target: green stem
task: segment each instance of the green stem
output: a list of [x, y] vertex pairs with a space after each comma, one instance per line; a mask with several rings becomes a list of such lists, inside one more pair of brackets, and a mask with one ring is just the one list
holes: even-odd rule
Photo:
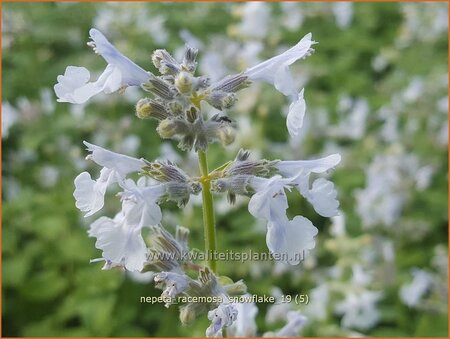
[[210, 188], [211, 188], [209, 174], [208, 169], [207, 156], [207, 152], [198, 151], [199, 162], [199, 166], [202, 178], [201, 182], [202, 186], [203, 214], [204, 231], [205, 239], [205, 249], [207, 252], [209, 266], [212, 271], [216, 274], [216, 262], [215, 258], [216, 246], [216, 240], [215, 217], [214, 210], [213, 197]]

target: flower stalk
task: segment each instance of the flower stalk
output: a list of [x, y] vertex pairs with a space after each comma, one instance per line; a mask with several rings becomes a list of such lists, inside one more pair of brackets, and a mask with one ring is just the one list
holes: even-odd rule
[[199, 166], [201, 175], [202, 195], [203, 225], [204, 224], [205, 249], [208, 254], [208, 262], [209, 266], [214, 273], [216, 273], [216, 262], [214, 254], [216, 251], [216, 235], [215, 216], [213, 198], [211, 191], [211, 186], [208, 168], [207, 157], [207, 153], [199, 150], [198, 155]]

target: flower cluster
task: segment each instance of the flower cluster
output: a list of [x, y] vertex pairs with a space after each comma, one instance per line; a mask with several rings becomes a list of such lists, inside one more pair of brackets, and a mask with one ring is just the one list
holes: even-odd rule
[[[180, 309], [180, 318], [183, 324], [190, 323], [199, 314], [206, 312], [211, 324], [206, 331], [206, 336], [220, 336], [224, 327], [230, 327], [239, 316], [239, 306], [230, 302], [230, 296], [246, 293], [245, 283], [217, 276], [212, 264], [210, 268], [187, 260], [183, 254], [189, 252], [187, 241], [188, 230], [178, 225], [175, 238], [163, 226], [160, 202], [173, 201], [180, 207], [184, 207], [192, 195], [203, 194], [205, 225], [215, 231], [212, 205], [206, 205], [213, 200], [210, 194], [227, 194], [229, 202], [233, 203], [237, 195], [249, 196], [248, 210], [253, 216], [267, 222], [267, 246], [272, 254], [285, 254], [286, 262], [294, 266], [301, 261], [307, 251], [313, 248], [318, 230], [305, 216], [297, 215], [291, 219], [287, 216], [288, 202], [287, 193], [295, 189], [311, 204], [316, 212], [325, 217], [337, 216], [339, 204], [334, 184], [320, 175], [334, 168], [340, 161], [340, 154], [334, 154], [317, 160], [250, 160], [250, 151], [240, 150], [235, 158], [211, 172], [207, 170], [206, 154], [209, 143], [218, 142], [225, 146], [233, 143], [238, 125], [228, 114], [238, 99], [237, 93], [251, 85], [252, 81], [266, 81], [291, 100], [286, 121], [288, 131], [291, 136], [299, 135], [306, 108], [303, 89], [297, 90], [288, 66], [313, 53], [311, 34], [307, 34], [294, 46], [283, 53], [238, 73], [213, 82], [206, 76], [195, 76], [198, 50], [189, 46], [185, 47], [182, 60], [177, 60], [164, 49], [154, 51], [151, 60], [161, 75], [155, 75], [146, 71], [123, 55], [97, 29], [91, 29], [89, 46], [107, 62], [107, 66], [96, 81], [90, 81], [90, 73], [86, 68], [68, 66], [64, 75], [60, 75], [54, 89], [60, 102], [80, 104], [100, 93], [123, 92], [129, 86], [140, 86], [150, 97], [141, 98], [136, 105], [136, 116], [141, 119], [154, 119], [158, 121], [157, 133], [164, 139], [176, 139], [181, 150], [198, 152], [201, 176], [189, 175], [171, 161], [152, 161], [134, 158], [85, 142], [89, 154], [87, 158], [102, 167], [99, 176], [95, 181], [87, 171], [74, 178], [76, 207], [88, 217], [95, 214], [103, 208], [108, 187], [115, 186], [121, 189], [117, 195], [121, 202], [121, 210], [112, 218], [102, 216], [90, 224], [89, 235], [96, 238], [96, 247], [102, 251], [102, 257], [93, 261], [105, 261], [104, 269], [122, 267], [129, 271], [153, 272], [156, 286], [162, 289], [167, 308], [180, 296], [187, 297]], [[292, 314], [286, 327], [280, 330], [279, 336], [294, 335], [305, 319], [297, 314]], [[208, 117], [204, 114], [204, 105], [210, 105], [221, 112]], [[204, 297], [206, 301], [200, 303], [190, 302], [188, 297]], [[150, 236], [146, 242], [142, 234], [143, 228], [150, 228]], [[195, 271], [198, 277], [193, 279], [188, 271]]]

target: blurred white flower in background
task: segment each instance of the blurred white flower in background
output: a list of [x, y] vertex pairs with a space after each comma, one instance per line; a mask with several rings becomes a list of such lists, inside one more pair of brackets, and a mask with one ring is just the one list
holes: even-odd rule
[[335, 308], [336, 313], [342, 314], [341, 325], [346, 328], [352, 328], [360, 330], [366, 330], [375, 326], [379, 319], [380, 314], [375, 304], [382, 298], [382, 292], [364, 291], [360, 293], [349, 291], [346, 295], [345, 300], [337, 304]]
[[353, 3], [351, 2], [347, 2], [341, 1], [343, 2], [336, 2], [332, 3], [332, 11], [335, 17], [336, 23], [339, 28], [344, 29], [350, 26], [352, 20], [353, 14]]
[[1, 116], [2, 126], [2, 139], [4, 139], [8, 138], [9, 133], [9, 129], [14, 125], [19, 118], [19, 114], [17, 110], [8, 102], [2, 102], [2, 109], [1, 113], [2, 117]]
[[248, 2], [242, 5], [238, 9], [238, 14], [242, 16], [241, 22], [236, 26], [236, 29], [241, 36], [260, 39], [265, 37], [267, 35], [269, 27], [270, 27], [269, 22], [271, 15], [271, 9], [269, 4], [262, 2], [255, 1], [253, 2]]
[[414, 307], [418, 305], [425, 294], [430, 287], [433, 281], [431, 274], [421, 269], [414, 269], [412, 272], [413, 280], [409, 283], [407, 283], [401, 286], [399, 294], [401, 299], [403, 303], [410, 307]]

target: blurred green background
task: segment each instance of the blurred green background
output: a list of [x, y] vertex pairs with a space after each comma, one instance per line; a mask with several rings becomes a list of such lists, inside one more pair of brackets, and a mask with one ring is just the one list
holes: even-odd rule
[[[447, 246], [447, 230], [448, 28], [446, 3], [360, 3], [339, 5], [328, 3], [270, 3], [253, 5], [236, 3], [2, 3], [2, 135], [3, 192], [2, 267], [2, 336], [203, 336], [208, 323], [204, 314], [190, 328], [179, 325], [177, 308], [139, 303], [139, 297], [160, 295], [152, 283], [116, 270], [102, 271], [99, 264], [89, 264], [90, 259], [101, 256], [85, 229], [94, 219], [85, 220], [75, 207], [73, 179], [86, 168], [96, 176], [99, 169], [85, 161], [83, 139], [120, 153], [149, 159], [172, 157], [190, 173], [196, 171], [193, 156], [181, 154], [173, 143], [162, 142], [154, 131], [157, 123], [136, 119], [133, 106], [143, 93], [129, 90], [123, 95], [100, 96], [82, 106], [57, 103], [52, 87], [68, 65], [83, 66], [98, 74], [106, 64], [86, 46], [89, 28], [98, 27], [119, 50], [146, 69], [155, 72], [150, 59], [153, 49], [164, 48], [177, 54], [186, 41], [199, 47], [200, 71], [211, 71], [216, 76], [238, 72], [295, 44], [305, 33], [313, 32], [316, 53], [292, 66], [295, 77], [305, 89], [307, 118], [301, 138], [289, 142], [285, 124], [286, 97], [264, 84], [240, 93], [238, 108], [229, 114], [239, 122], [237, 143], [224, 151], [215, 144], [211, 150], [211, 168], [226, 159], [232, 159], [240, 147], [249, 148], [254, 155], [271, 159], [308, 159], [340, 151], [344, 160], [332, 175], [346, 219], [347, 236], [339, 239], [330, 227], [331, 221], [317, 215], [310, 206], [294, 194], [290, 199], [290, 212], [307, 216], [319, 229], [315, 250], [306, 262], [292, 268], [270, 263], [219, 263], [219, 271], [237, 280], [243, 278], [252, 294], [269, 294], [276, 285], [286, 294], [308, 293], [319, 284], [327, 284], [331, 290], [322, 319], [311, 317], [303, 336], [348, 336], [355, 332], [371, 336], [447, 336]], [[220, 198], [217, 218], [219, 249], [266, 251], [264, 226], [255, 222], [242, 202], [231, 209]], [[354, 289], [351, 267], [358, 265], [371, 272], [371, 280], [363, 288], [384, 292], [378, 306], [379, 320], [367, 329], [343, 328], [336, 306], [347, 292]], [[200, 206], [193, 204], [181, 212], [172, 204], [164, 204], [165, 226], [172, 232], [177, 222], [191, 229], [191, 248], [203, 248]], [[399, 296], [400, 287], [412, 281], [411, 269], [420, 268], [432, 277], [418, 304], [409, 308]], [[281, 327], [265, 318], [270, 305], [260, 304], [257, 318], [258, 334]], [[113, 215], [119, 204], [113, 200], [105, 205], [106, 215]], [[383, 255], [384, 243], [395, 254]], [[304, 304], [294, 308], [309, 313]], [[329, 273], [338, 268], [342, 271], [337, 276]]]

